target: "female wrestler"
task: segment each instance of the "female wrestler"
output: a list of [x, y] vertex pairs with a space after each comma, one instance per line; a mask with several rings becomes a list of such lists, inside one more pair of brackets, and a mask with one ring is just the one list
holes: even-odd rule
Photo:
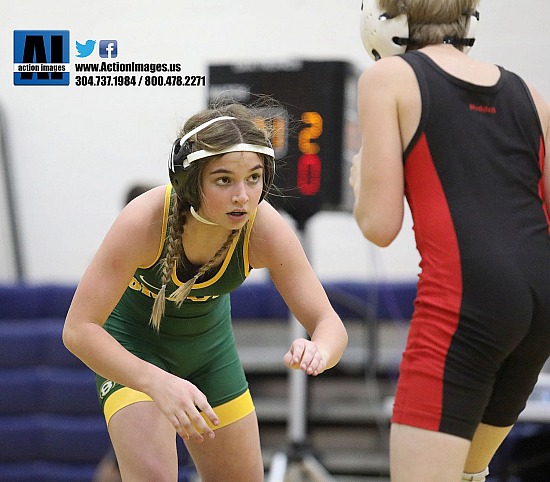
[[245, 376], [237, 354], [231, 323], [229, 293], [243, 282], [252, 268], [267, 268], [278, 291], [311, 337], [294, 340], [283, 358], [287, 366], [315, 376], [338, 363], [347, 343], [347, 334], [288, 223], [263, 199], [271, 186], [274, 172], [274, 154], [267, 133], [259, 128], [250, 109], [238, 104], [202, 111], [188, 120], [174, 145], [169, 163], [170, 185], [154, 188], [130, 202], [113, 224], [79, 284], [65, 322], [63, 337], [66, 347], [97, 373], [98, 390], [123, 481], [176, 481], [178, 467], [175, 435], [182, 436], [203, 482], [235, 482], [264, 480], [257, 419]]

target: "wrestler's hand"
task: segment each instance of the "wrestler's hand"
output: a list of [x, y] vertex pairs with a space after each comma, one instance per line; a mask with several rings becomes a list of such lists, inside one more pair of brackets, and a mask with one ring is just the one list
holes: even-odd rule
[[315, 376], [323, 372], [326, 368], [326, 359], [321, 352], [315, 342], [303, 338], [299, 338], [294, 340], [289, 350], [284, 356], [284, 362], [287, 367], [294, 369], [299, 369], [310, 375]]
[[199, 411], [203, 412], [213, 425], [217, 425], [220, 421], [208, 402], [206, 396], [193, 384], [183, 379], [163, 371], [155, 382], [150, 394], [157, 405], [173, 426], [179, 435], [185, 440], [192, 438], [198, 442], [202, 442], [205, 437], [214, 438], [214, 432], [208, 425]]

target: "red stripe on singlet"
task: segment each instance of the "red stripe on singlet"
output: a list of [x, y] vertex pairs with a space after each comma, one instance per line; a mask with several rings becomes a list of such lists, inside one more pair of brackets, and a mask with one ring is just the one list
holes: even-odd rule
[[462, 277], [458, 243], [446, 196], [432, 158], [426, 138], [423, 134], [406, 160], [405, 173], [407, 197], [413, 215], [417, 244], [422, 260], [420, 265], [422, 269], [418, 286], [418, 291], [406, 349], [402, 363], [400, 385], [396, 397], [396, 410], [392, 421], [438, 431], [442, 413], [445, 363], [450, 343], [458, 325], [462, 294]]

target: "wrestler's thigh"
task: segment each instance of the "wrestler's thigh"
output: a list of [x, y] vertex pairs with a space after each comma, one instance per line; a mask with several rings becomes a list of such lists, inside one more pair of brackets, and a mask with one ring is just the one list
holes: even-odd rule
[[186, 441], [186, 445], [198, 471], [202, 482], [262, 482], [264, 475], [264, 470], [261, 452], [258, 424], [256, 412], [254, 411], [237, 421], [219, 429], [215, 430], [215, 439], [205, 439], [201, 444], [193, 440]]
[[153, 401], [133, 403], [119, 410], [111, 417], [108, 428], [123, 480], [135, 482], [142, 481], [176, 481], [178, 476], [178, 461], [176, 445], [176, 433], [174, 428]]

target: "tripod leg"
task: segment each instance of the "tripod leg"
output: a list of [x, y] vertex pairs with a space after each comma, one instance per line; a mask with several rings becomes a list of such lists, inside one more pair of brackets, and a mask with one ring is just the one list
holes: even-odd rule
[[335, 480], [319, 461], [311, 455], [305, 455], [303, 461], [303, 465], [309, 476], [309, 480], [313, 482], [335, 482]]
[[304, 482], [308, 479], [304, 479], [303, 475], [303, 471], [301, 465], [301, 463], [297, 462], [292, 462], [288, 468], [284, 482]]

